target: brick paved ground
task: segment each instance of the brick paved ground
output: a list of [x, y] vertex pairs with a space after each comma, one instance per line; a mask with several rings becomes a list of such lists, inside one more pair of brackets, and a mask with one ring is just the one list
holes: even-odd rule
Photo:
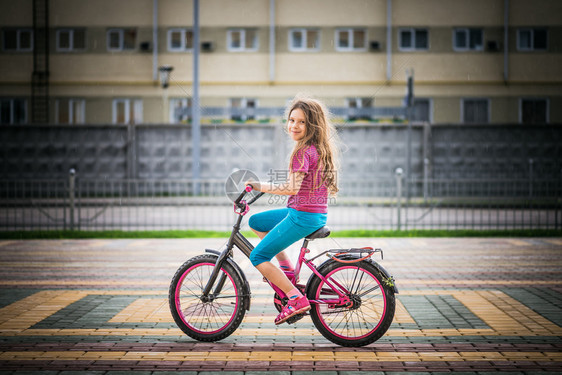
[[218, 343], [199, 343], [184, 335], [174, 324], [167, 306], [167, 288], [175, 269], [185, 260], [202, 252], [204, 248], [221, 248], [225, 241], [217, 239], [0, 241], [0, 374], [120, 374], [128, 370], [140, 375], [155, 373], [209, 374], [220, 371], [230, 374], [296, 374], [313, 370], [319, 374], [338, 375], [366, 372], [380, 374], [457, 372], [467, 374], [484, 374], [507, 370], [515, 374], [562, 373], [562, 239], [545, 238], [523, 239], [365, 239], [329, 238], [312, 243], [311, 249], [374, 245], [385, 250], [382, 265], [395, 276], [400, 291], [394, 323], [386, 335], [375, 343], [363, 348], [341, 348], [324, 339], [306, 317], [295, 325], [274, 326], [275, 309], [272, 305], [272, 294], [242, 255], [235, 255], [251, 282], [253, 297], [251, 310], [235, 334]]

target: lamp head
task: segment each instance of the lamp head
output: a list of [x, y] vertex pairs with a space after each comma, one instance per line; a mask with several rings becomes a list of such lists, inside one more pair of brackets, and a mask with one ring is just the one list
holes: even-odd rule
[[160, 79], [160, 83], [162, 87], [162, 88], [166, 89], [169, 85], [170, 79], [170, 74], [173, 69], [174, 69], [172, 66], [168, 65], [164, 65], [159, 67]]

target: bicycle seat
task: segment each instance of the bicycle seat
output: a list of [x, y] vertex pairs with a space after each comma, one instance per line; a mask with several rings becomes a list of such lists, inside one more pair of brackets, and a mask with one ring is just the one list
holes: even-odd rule
[[320, 238], [324, 238], [329, 236], [331, 232], [329, 228], [330, 227], [325, 226], [321, 228], [312, 233], [305, 238], [305, 239], [309, 241]]

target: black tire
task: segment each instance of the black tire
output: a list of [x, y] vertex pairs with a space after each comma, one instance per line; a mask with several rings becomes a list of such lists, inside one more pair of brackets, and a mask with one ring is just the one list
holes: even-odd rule
[[[349, 347], [357, 347], [367, 345], [379, 339], [389, 328], [394, 317], [395, 307], [395, 296], [393, 288], [387, 285], [386, 279], [376, 266], [367, 261], [345, 264], [331, 260], [319, 267], [319, 272], [329, 280], [333, 280], [349, 291], [348, 295], [353, 303], [351, 306], [330, 306], [326, 304], [313, 304], [310, 313], [313, 323], [321, 334], [330, 341], [339, 345]], [[337, 294], [330, 288], [324, 286], [324, 282], [314, 274], [307, 286], [307, 297], [312, 300], [325, 299], [337, 299]]]
[[169, 291], [169, 306], [175, 322], [184, 333], [197, 340], [209, 342], [221, 340], [232, 334], [241, 323], [245, 315], [245, 299], [250, 297], [244, 295], [244, 282], [232, 266], [225, 262], [220, 270], [224, 271], [218, 275], [216, 285], [221, 275], [227, 274], [226, 281], [218, 298], [208, 302], [203, 302], [200, 297], [214, 267], [217, 257], [212, 255], [205, 254], [193, 258], [184, 263], [176, 272], [172, 280]]

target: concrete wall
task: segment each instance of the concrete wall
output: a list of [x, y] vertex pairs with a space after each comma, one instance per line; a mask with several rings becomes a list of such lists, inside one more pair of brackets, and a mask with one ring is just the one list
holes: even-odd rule
[[[75, 168], [81, 178], [116, 180], [127, 178], [150, 179], [190, 179], [192, 169], [190, 125], [85, 126], [26, 126], [0, 127], [0, 180], [66, 178], [69, 168]], [[534, 178], [561, 179], [562, 155], [562, 126], [528, 126], [511, 124], [507, 125], [414, 125], [412, 131], [412, 176], [422, 178], [424, 174], [424, 159], [428, 159], [427, 177], [451, 179], [472, 178], [492, 179], [503, 178], [528, 178], [532, 158]], [[291, 144], [280, 126], [268, 125], [203, 125], [201, 140], [201, 178], [223, 180], [236, 168], [253, 170], [264, 180], [272, 170], [286, 169]], [[396, 167], [407, 168], [406, 153], [407, 125], [382, 125], [378, 126], [349, 125], [338, 127], [343, 145], [341, 179], [366, 180], [392, 179]]]

